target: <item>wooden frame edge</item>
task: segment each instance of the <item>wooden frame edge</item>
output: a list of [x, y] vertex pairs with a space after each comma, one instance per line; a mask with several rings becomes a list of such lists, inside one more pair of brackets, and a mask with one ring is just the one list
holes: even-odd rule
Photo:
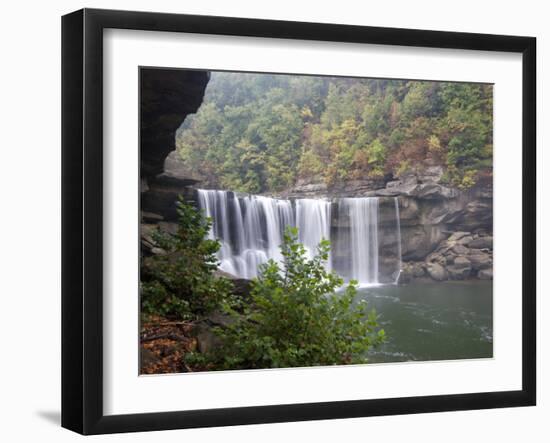
[[[84, 9], [62, 17], [62, 343], [62, 426], [82, 434], [94, 434], [297, 421], [522, 406], [536, 405], [536, 68], [536, 38], [521, 37], [310, 23], [235, 18]], [[300, 404], [279, 405], [107, 416], [103, 416], [102, 331], [102, 86], [102, 34], [104, 28], [116, 28], [280, 38], [513, 52], [523, 53], [523, 222], [522, 367], [523, 373], [522, 390], [514, 391]]]

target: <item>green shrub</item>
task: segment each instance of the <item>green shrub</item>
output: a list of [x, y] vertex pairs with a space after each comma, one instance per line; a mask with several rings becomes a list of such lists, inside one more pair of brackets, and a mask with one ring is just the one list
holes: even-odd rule
[[384, 340], [384, 331], [378, 328], [377, 316], [374, 310], [366, 312], [366, 302], [355, 303], [356, 282], [351, 281], [341, 293], [334, 292], [344, 284], [342, 278], [332, 272], [327, 272], [322, 263], [328, 259], [330, 243], [323, 239], [319, 245], [317, 255], [311, 260], [307, 258], [304, 246], [297, 242], [298, 233], [296, 228], [287, 228], [282, 246], [283, 266], [271, 260], [262, 266], [260, 276], [254, 281], [251, 294], [252, 302], [244, 308], [244, 313], [237, 313], [226, 307], [226, 311], [233, 317], [228, 327], [215, 329], [223, 342], [214, 355], [209, 355], [210, 367], [216, 369], [237, 369], [290, 367], [360, 363], [366, 362], [366, 351]]
[[186, 202], [180, 197], [177, 208], [179, 219], [178, 229], [175, 235], [158, 230], [154, 235], [155, 243], [166, 252], [142, 260], [141, 278], [142, 276], [141, 299], [142, 313], [176, 317], [184, 319], [199, 317], [220, 307], [222, 303], [227, 301], [232, 289], [232, 283], [224, 278], [216, 277], [213, 273], [217, 266], [216, 253], [220, 247], [219, 241], [205, 238], [211, 226], [211, 221], [203, 216], [194, 206]]

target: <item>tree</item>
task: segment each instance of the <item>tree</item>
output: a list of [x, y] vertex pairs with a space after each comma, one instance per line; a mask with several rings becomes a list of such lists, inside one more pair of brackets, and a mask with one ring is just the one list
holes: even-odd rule
[[217, 269], [218, 262], [215, 254], [220, 248], [219, 241], [206, 238], [211, 226], [211, 220], [205, 217], [192, 205], [186, 202], [180, 197], [177, 208], [179, 219], [177, 234], [172, 234], [158, 230], [153, 238], [163, 253], [144, 259], [141, 271], [142, 284], [141, 291], [141, 312], [184, 319], [200, 317], [220, 307], [222, 303], [227, 303], [232, 289], [231, 281], [216, 276], [212, 273]]
[[297, 241], [298, 229], [288, 227], [281, 248], [283, 259], [282, 267], [272, 260], [262, 266], [260, 276], [254, 281], [251, 294], [252, 302], [244, 308], [244, 313], [236, 313], [230, 307], [225, 309], [233, 318], [228, 327], [216, 329], [222, 340], [219, 352], [208, 357], [216, 369], [266, 368], [365, 363], [367, 351], [384, 340], [384, 331], [379, 328], [375, 311], [367, 312], [364, 300], [355, 304], [356, 282], [352, 280], [341, 293], [335, 293], [343, 284], [342, 278], [332, 272], [328, 272], [323, 264], [328, 258], [330, 243], [324, 240], [319, 244], [317, 254], [313, 259], [308, 260], [304, 246]]
[[445, 168], [451, 183], [462, 188], [472, 187], [481, 175], [491, 175], [492, 143], [492, 86], [466, 83], [344, 78], [212, 72], [203, 104], [195, 115], [188, 117], [178, 132], [177, 140], [179, 153], [189, 168], [204, 178], [202, 186], [228, 188], [236, 191], [266, 193], [283, 191], [293, 187], [299, 180], [324, 181], [328, 186], [365, 176], [380, 177], [389, 172], [402, 171], [406, 163], [409, 170], [420, 170], [429, 165], [439, 164]]

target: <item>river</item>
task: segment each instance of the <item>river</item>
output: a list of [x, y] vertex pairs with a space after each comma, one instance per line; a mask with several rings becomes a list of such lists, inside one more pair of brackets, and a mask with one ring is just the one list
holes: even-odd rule
[[374, 350], [368, 351], [369, 363], [485, 358], [491, 358], [493, 352], [492, 281], [469, 281], [465, 282], [417, 283], [403, 285], [390, 285], [362, 288], [358, 290], [358, 297], [367, 301], [369, 309], [374, 307], [380, 316], [379, 322], [384, 329], [388, 338], [387, 342]]

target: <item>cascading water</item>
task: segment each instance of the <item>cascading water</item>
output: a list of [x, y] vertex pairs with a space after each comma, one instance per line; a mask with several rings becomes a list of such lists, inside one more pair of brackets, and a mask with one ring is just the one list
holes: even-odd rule
[[350, 231], [351, 272], [351, 276], [361, 284], [379, 284], [379, 256], [378, 233], [378, 198], [373, 197], [371, 198], [345, 198], [340, 200], [340, 204], [344, 213], [349, 217]]
[[[320, 199], [298, 199], [296, 202], [296, 225], [298, 228], [299, 240], [304, 246], [310, 259], [316, 254], [319, 242], [323, 239], [330, 240], [331, 202]], [[331, 262], [330, 257], [325, 265], [329, 270], [331, 267]]]
[[[333, 246], [338, 243], [345, 244], [344, 250], [348, 256], [343, 264], [333, 265], [332, 261], [333, 251], [325, 265], [328, 270], [334, 269], [347, 279], [355, 279], [362, 285], [371, 285], [380, 283], [379, 248], [379, 199], [375, 197], [343, 198], [332, 203], [325, 199], [295, 199], [294, 204], [289, 200], [251, 195], [239, 195], [231, 191], [209, 190], [198, 190], [198, 202], [205, 215], [212, 219], [212, 229], [207, 236], [219, 239], [222, 245], [218, 254], [221, 270], [243, 278], [252, 278], [258, 276], [258, 266], [270, 259], [281, 261], [280, 247], [286, 226], [297, 226], [299, 233], [299, 240], [305, 247], [309, 257], [314, 257], [320, 239], [330, 240]], [[401, 239], [398, 201], [395, 197], [395, 212], [397, 245], [396, 262], [397, 271], [392, 272], [392, 281], [398, 282], [401, 265]], [[335, 215], [331, 209], [334, 204], [339, 217], [344, 217], [347, 221], [346, 227], [334, 222]], [[388, 277], [383, 280], [388, 283]]]
[[402, 255], [401, 236], [400, 215], [399, 206], [399, 202], [397, 197], [394, 198], [394, 203], [396, 219], [396, 226], [397, 244], [397, 248], [398, 266], [395, 279], [393, 284], [398, 284], [399, 280], [402, 270]]
[[270, 259], [281, 261], [280, 245], [282, 241], [285, 225], [294, 225], [294, 215], [291, 202], [262, 196], [239, 196], [233, 192], [214, 190], [198, 190], [198, 197], [199, 205], [206, 216], [212, 218], [212, 227], [207, 237], [212, 239], [217, 238], [222, 243], [218, 255], [220, 262], [220, 269], [240, 277], [247, 278], [257, 277], [258, 266]]

